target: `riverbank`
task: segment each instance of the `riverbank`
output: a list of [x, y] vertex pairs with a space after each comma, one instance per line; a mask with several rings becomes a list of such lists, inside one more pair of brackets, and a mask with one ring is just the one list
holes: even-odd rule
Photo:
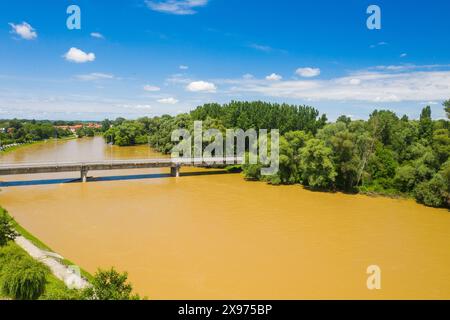
[[78, 289], [76, 290], [85, 289], [88, 285], [88, 281], [82, 277], [78, 270], [79, 270], [78, 266], [72, 265], [68, 266], [60, 262], [65, 259], [52, 251], [46, 251], [41, 249], [36, 246], [29, 240], [22, 236], [18, 236], [15, 240], [15, 243], [28, 253], [31, 257], [47, 266], [55, 277], [62, 281], [65, 285], [72, 289]]
[[[65, 283], [52, 274], [46, 265], [40, 261], [36, 260], [15, 242], [10, 241], [6, 246], [0, 247], [0, 270], [2, 274], [2, 277], [0, 277], [1, 299], [11, 299], [13, 298], [3, 291], [7, 284], [4, 280], [4, 278], [8, 272], [8, 269], [15, 268], [16, 265], [23, 265], [24, 263], [31, 269], [30, 273], [37, 269], [44, 273], [44, 291], [35, 299], [44, 300], [76, 300], [79, 296], [79, 291], [67, 287]], [[21, 277], [19, 273], [19, 277], [13, 281], [20, 281]], [[30, 288], [25, 288], [25, 290], [32, 289]]]
[[8, 243], [6, 247], [0, 248], [0, 267], [8, 265], [10, 259], [27, 259], [30, 257], [34, 259], [38, 265], [44, 265], [50, 271], [46, 275], [45, 291], [39, 300], [66, 300], [79, 298], [79, 290], [86, 288], [89, 284], [88, 279], [92, 279], [91, 275], [77, 266], [69, 260], [62, 257], [55, 253], [45, 244], [29, 232], [14, 220], [4, 208], [0, 207], [0, 214], [4, 214], [13, 220], [12, 224], [18, 235], [13, 242]]
[[[206, 169], [185, 168], [180, 179], [169, 178], [167, 169], [118, 170], [112, 180], [110, 172], [93, 172], [100, 180], [90, 183], [67, 183], [6, 187], [0, 193], [0, 202], [20, 224], [63, 256], [69, 257], [90, 272], [110, 266], [129, 273], [129, 279], [139, 293], [155, 299], [258, 299], [351, 299], [448, 299], [450, 290], [449, 267], [450, 217], [447, 210], [428, 208], [413, 201], [339, 193], [312, 192], [298, 185], [271, 186], [264, 183], [247, 182], [238, 174], [212, 174]], [[122, 148], [106, 145], [101, 136], [30, 148], [4, 158], [5, 163], [58, 160], [62, 162], [110, 159], [137, 159], [162, 157], [145, 146]], [[366, 287], [366, 272], [368, 265], [379, 265], [383, 273], [383, 291], [369, 291]], [[6, 176], [5, 181], [36, 180], [78, 177], [78, 174], [59, 173], [52, 176], [41, 174], [30, 176]]]
[[34, 145], [42, 144], [54, 141], [67, 141], [71, 140], [78, 139], [78, 137], [74, 135], [75, 136], [65, 137], [54, 139], [55, 138], [43, 140], [37, 141], [33, 141], [19, 144], [15, 144], [11, 146], [6, 146], [1, 149], [0, 150], [0, 155], [4, 155], [20, 149]]
[[[27, 240], [30, 244], [25, 245], [31, 248], [31, 250], [36, 250], [29, 245], [31, 244], [37, 249], [43, 252], [50, 253], [54, 253], [51, 255], [55, 256], [56, 254], [49, 246], [36, 237], [23, 227], [10, 215], [6, 209], [0, 207], [0, 212], [4, 213], [12, 219], [13, 219], [13, 227], [23, 238]], [[58, 259], [61, 264], [66, 267], [69, 267], [77, 265], [68, 259], [62, 257]], [[81, 276], [88, 280], [92, 280], [92, 275], [88, 272], [81, 268], [80, 267]]]

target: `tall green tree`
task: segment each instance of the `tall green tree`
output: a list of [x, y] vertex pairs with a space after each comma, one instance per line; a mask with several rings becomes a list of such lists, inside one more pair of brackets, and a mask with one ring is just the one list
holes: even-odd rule
[[290, 131], [280, 138], [280, 146], [279, 151], [280, 155], [279, 164], [279, 172], [275, 175], [268, 178], [269, 183], [274, 184], [291, 184], [300, 182], [301, 179], [299, 166], [300, 162], [300, 154], [302, 149], [308, 140], [312, 139], [312, 134], [301, 131]]
[[101, 130], [103, 132], [105, 132], [110, 129], [110, 128], [112, 124], [112, 122], [108, 119], [106, 119], [101, 122], [101, 127], [102, 125]]
[[395, 158], [395, 153], [389, 148], [385, 147], [381, 144], [378, 144], [376, 148], [375, 152], [370, 159], [367, 168], [368, 178], [369, 182], [366, 182], [366, 186], [368, 184], [373, 186], [375, 191], [379, 191], [382, 192], [393, 188], [393, 179], [395, 175], [398, 165], [398, 163]]
[[305, 147], [301, 150], [300, 157], [301, 158], [300, 167], [303, 182], [313, 188], [333, 188], [335, 180], [337, 174], [332, 159], [332, 152], [331, 148], [327, 147], [324, 142], [318, 139], [312, 139], [307, 142]]
[[382, 144], [387, 146], [391, 145], [395, 135], [396, 135], [398, 122], [399, 120], [397, 116], [394, 112], [387, 110], [375, 110], [370, 116], [368, 121], [368, 125], [370, 130], [373, 134]]
[[422, 111], [420, 116], [419, 127], [419, 136], [425, 145], [431, 145], [433, 136], [433, 124], [431, 116], [431, 108], [430, 106], [426, 106]]
[[448, 100], [446, 100], [443, 104], [446, 113], [448, 118], [450, 119], [450, 99]]
[[446, 162], [450, 155], [450, 130], [444, 129], [439, 129], [434, 131], [433, 136], [433, 145], [432, 143], [433, 148], [438, 158], [439, 163], [443, 163]]
[[350, 126], [350, 122], [340, 121], [335, 123], [326, 125], [323, 129], [321, 129], [317, 135], [317, 137], [324, 141], [333, 151], [333, 162], [334, 162], [337, 174], [336, 181], [336, 185], [339, 189], [346, 190], [352, 190], [357, 183], [358, 179], [358, 170], [361, 164], [361, 159], [357, 149], [357, 135], [349, 131], [347, 127], [347, 122]]
[[298, 182], [298, 165], [295, 159], [294, 148], [289, 143], [285, 137], [280, 137], [279, 154], [279, 170], [275, 175], [267, 177], [269, 183], [276, 185], [281, 184], [292, 184]]

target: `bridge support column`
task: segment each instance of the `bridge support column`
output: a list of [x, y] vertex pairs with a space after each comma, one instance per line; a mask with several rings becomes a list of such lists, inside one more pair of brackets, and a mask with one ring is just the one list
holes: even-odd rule
[[171, 176], [174, 177], [179, 177], [180, 175], [180, 166], [174, 166], [172, 167], [171, 168]]
[[82, 168], [80, 174], [81, 172], [81, 180], [84, 184], [85, 183], [87, 182], [87, 178], [88, 170], [86, 168]]

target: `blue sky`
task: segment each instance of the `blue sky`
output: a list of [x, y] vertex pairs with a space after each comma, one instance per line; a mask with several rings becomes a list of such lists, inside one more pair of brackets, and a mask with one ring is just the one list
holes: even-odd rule
[[[450, 25], [448, 21], [450, 2], [445, 0], [422, 1], [348, 0], [344, 1], [230, 0], [145, 0], [111, 1], [75, 0], [71, 1], [3, 0], [0, 4], [0, 118], [18, 117], [23, 118], [96, 120], [121, 116], [129, 118], [186, 112], [205, 102], [228, 102], [232, 100], [260, 100], [312, 105], [333, 119], [342, 114], [365, 119], [374, 108], [388, 108], [416, 119], [423, 105], [430, 104], [435, 118], [445, 117], [440, 102], [450, 97]], [[81, 10], [81, 30], [69, 30], [66, 26], [67, 6], [77, 4]], [[381, 30], [368, 30], [366, 8], [374, 3], [381, 8]]]

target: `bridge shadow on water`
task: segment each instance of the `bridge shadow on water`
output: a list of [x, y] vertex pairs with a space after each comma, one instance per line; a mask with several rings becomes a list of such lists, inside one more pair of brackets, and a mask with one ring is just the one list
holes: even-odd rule
[[[15, 187], [28, 186], [49, 185], [62, 184], [77, 183], [81, 183], [81, 178], [61, 178], [59, 179], [47, 179], [35, 180], [13, 181], [0, 181], [0, 187]], [[175, 178], [168, 174], [161, 173], [157, 174], [150, 174], [128, 175], [114, 176], [92, 177], [88, 177], [87, 183], [98, 182], [116, 181], [139, 180], [150, 179], [171, 178]], [[180, 178], [184, 177], [203, 176], [211, 175], [234, 174], [224, 170], [220, 170], [218, 171], [192, 172], [180, 173]]]

